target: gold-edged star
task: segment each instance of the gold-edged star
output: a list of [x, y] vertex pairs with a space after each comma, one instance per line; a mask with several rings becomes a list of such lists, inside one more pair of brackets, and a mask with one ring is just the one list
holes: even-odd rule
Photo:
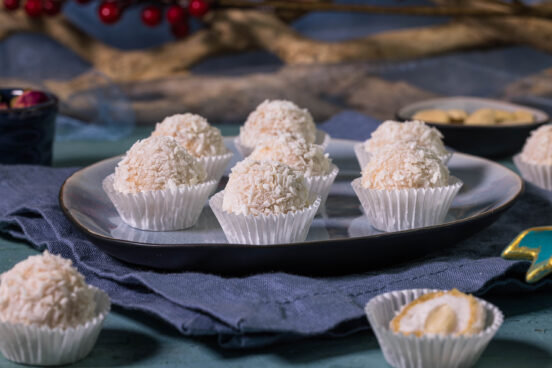
[[539, 227], [529, 228], [518, 235], [502, 252], [502, 257], [511, 260], [526, 260], [533, 262], [527, 271], [525, 280], [529, 283], [533, 283], [538, 281], [547, 275], [552, 272], [552, 226]]

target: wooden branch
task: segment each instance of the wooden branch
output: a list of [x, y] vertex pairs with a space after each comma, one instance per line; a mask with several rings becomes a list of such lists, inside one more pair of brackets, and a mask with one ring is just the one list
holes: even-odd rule
[[87, 35], [62, 17], [33, 19], [28, 18], [23, 11], [11, 12], [0, 10], [0, 40], [18, 32], [26, 32], [43, 33], [71, 50], [84, 59], [88, 61], [97, 69], [116, 80], [134, 80], [151, 79], [184, 72], [191, 66], [207, 57], [229, 50], [237, 51], [250, 46], [242, 41], [248, 37], [237, 39], [239, 35], [233, 32], [234, 37], [223, 37], [210, 30], [201, 30], [181, 41], [145, 50], [129, 51], [123, 51], [109, 46]]
[[229, 21], [242, 27], [246, 27], [258, 46], [275, 54], [287, 63], [295, 64], [300, 63], [334, 63], [363, 60], [373, 61], [404, 60], [429, 56], [462, 49], [486, 47], [498, 44], [503, 42], [496, 32], [481, 31], [461, 22], [455, 22], [442, 25], [386, 32], [353, 40], [340, 42], [325, 42], [313, 40], [302, 36], [290, 28], [284, 23], [269, 13], [254, 11], [229, 10], [225, 13]]
[[[528, 45], [552, 53], [552, 22], [541, 18], [512, 16], [481, 19], [469, 18], [441, 25], [390, 31], [342, 42], [325, 42], [306, 38], [295, 31], [271, 12], [264, 12], [252, 10], [222, 10], [214, 12], [206, 20], [210, 26], [195, 33], [183, 40], [173, 42], [162, 46], [144, 50], [124, 51], [111, 47], [87, 35], [63, 18], [43, 18], [36, 20], [30, 19], [21, 11], [10, 13], [0, 10], [0, 40], [16, 32], [39, 32], [45, 34], [70, 49], [89, 62], [98, 70], [117, 81], [149, 80], [183, 73], [194, 64], [208, 57], [222, 53], [241, 51], [255, 48], [267, 50], [289, 64], [337, 63], [359, 61], [393, 61], [415, 59], [454, 51], [516, 43]], [[471, 0], [472, 3], [483, 4], [495, 12], [505, 7], [502, 3], [477, 0]]]
[[324, 2], [285, 1], [271, 0], [258, 1], [242, 0], [216, 0], [219, 7], [234, 9], [267, 9], [276, 10], [307, 11], [360, 12], [374, 14], [389, 15], [394, 14], [420, 16], [442, 16], [465, 17], [483, 17], [524, 16], [530, 16], [546, 18], [552, 18], [552, 9], [538, 9], [528, 6], [522, 6], [516, 3], [510, 4], [506, 7], [485, 9], [451, 5], [443, 6], [389, 6], [357, 4], [348, 4]]

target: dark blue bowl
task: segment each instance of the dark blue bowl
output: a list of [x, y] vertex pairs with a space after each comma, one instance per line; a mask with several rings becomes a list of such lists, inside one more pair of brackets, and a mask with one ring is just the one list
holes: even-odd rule
[[[58, 110], [58, 100], [54, 95], [44, 92], [49, 98], [46, 102], [29, 107], [13, 109], [0, 109], [0, 163], [5, 164], [28, 164], [51, 165], [52, 161], [52, 151], [55, 129], [55, 121]], [[0, 89], [1, 101], [8, 101], [12, 98], [22, 93], [23, 89], [11, 88]]]

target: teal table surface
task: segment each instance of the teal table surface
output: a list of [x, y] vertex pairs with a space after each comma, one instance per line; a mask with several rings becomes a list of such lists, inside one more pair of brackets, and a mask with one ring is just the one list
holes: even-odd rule
[[[73, 365], [77, 367], [261, 367], [382, 367], [387, 366], [375, 338], [371, 332], [359, 333], [348, 337], [335, 339], [312, 339], [255, 350], [243, 351], [230, 351], [219, 348], [215, 338], [191, 338], [183, 336], [171, 327], [145, 314], [128, 311], [115, 307], [109, 315], [94, 350], [87, 358]], [[552, 367], [552, 294], [536, 291], [529, 294], [516, 295], [510, 294], [494, 294], [485, 298], [497, 305], [505, 314], [505, 322], [475, 367]], [[83, 166], [111, 156], [123, 153], [135, 140], [149, 135], [149, 129], [139, 128], [129, 137], [116, 142], [96, 141], [56, 143], [54, 153], [54, 166]], [[24, 242], [0, 236], [0, 273], [37, 251]], [[237, 128], [233, 126], [221, 126], [224, 135], [236, 134]], [[13, 367], [18, 366], [0, 357], [0, 367]], [[500, 162], [512, 168], [511, 160]]]

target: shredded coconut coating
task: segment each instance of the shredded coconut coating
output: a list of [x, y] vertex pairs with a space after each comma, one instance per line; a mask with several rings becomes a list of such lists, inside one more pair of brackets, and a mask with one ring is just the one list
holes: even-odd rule
[[283, 163], [272, 161], [257, 161], [249, 158], [236, 164], [232, 169], [223, 197], [223, 210], [237, 214], [250, 215], [256, 215], [283, 214], [308, 207], [308, 192], [302, 175]]
[[367, 152], [374, 152], [382, 148], [398, 143], [414, 142], [418, 145], [431, 150], [438, 156], [446, 155], [448, 153], [442, 141], [443, 135], [435, 128], [428, 126], [424, 122], [416, 120], [402, 123], [389, 120], [383, 123], [371, 134], [371, 138], [366, 141], [364, 147]]
[[422, 147], [411, 144], [407, 145], [397, 145], [376, 151], [362, 171], [361, 183], [364, 188], [386, 190], [393, 189], [426, 188], [440, 187], [448, 185], [449, 177], [449, 172], [447, 168], [437, 156], [431, 151]]
[[251, 112], [243, 127], [240, 128], [240, 140], [243, 145], [251, 147], [255, 147], [260, 141], [283, 132], [294, 134], [303, 138], [309, 143], [314, 143], [316, 136], [316, 127], [312, 117], [308, 110], [300, 108], [292, 102], [283, 100], [266, 100], [258, 106], [255, 111]]
[[155, 129], [152, 133], [152, 136], [170, 136], [176, 139], [178, 143], [184, 147], [190, 154], [196, 157], [213, 156], [226, 154], [228, 151], [224, 143], [220, 130], [210, 125], [206, 119], [198, 115], [187, 113], [173, 115], [165, 118], [161, 123], [157, 123]]
[[160, 190], [171, 188], [176, 188], [182, 185], [194, 185], [204, 182], [207, 176], [204, 167], [179, 144], [174, 138], [165, 136], [158, 136], [140, 140], [134, 144], [119, 163], [115, 170], [114, 183], [114, 189], [124, 193], [131, 193], [135, 194], [143, 191]]
[[264, 140], [252, 153], [250, 158], [256, 160], [278, 161], [286, 164], [295, 170], [300, 172], [306, 177], [321, 176], [329, 174], [331, 162], [328, 154], [324, 154], [322, 146], [307, 143], [303, 138], [287, 133], [283, 133], [271, 140]]
[[58, 327], [64, 329], [84, 324], [95, 317], [96, 303], [94, 299], [94, 291], [87, 285], [83, 276], [72, 265], [72, 261], [46, 252], [41, 255], [31, 256], [0, 276], [0, 318], [3, 322], [20, 323], [27, 325], [35, 324], [52, 328]]
[[552, 165], [552, 124], [548, 124], [540, 127], [536, 130], [532, 131], [523, 148], [521, 155], [522, 160], [527, 163], [537, 165]]

